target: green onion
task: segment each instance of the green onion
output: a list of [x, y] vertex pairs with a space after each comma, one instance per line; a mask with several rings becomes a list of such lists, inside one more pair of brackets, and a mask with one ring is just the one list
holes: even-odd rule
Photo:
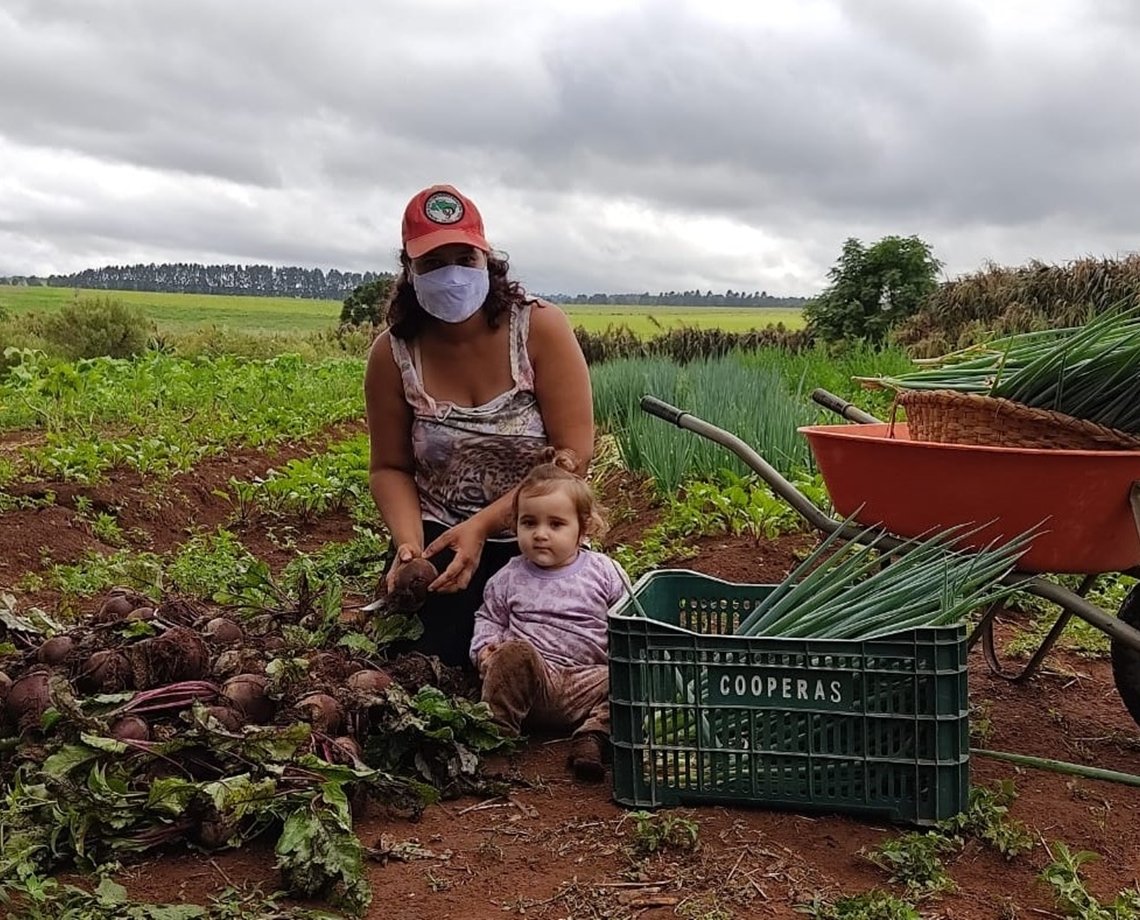
[[970, 612], [1001, 600], [1017, 589], [1002, 583], [1036, 534], [1030, 531], [1002, 544], [993, 542], [973, 552], [956, 551], [952, 545], [976, 534], [981, 528], [968, 531], [959, 526], [910, 540], [890, 552], [887, 559], [878, 552], [879, 539], [870, 539], [871, 530], [865, 531], [820, 561], [836, 540], [838, 530], [827, 538], [739, 626], [736, 635], [799, 638], [864, 639], [920, 627], [958, 623]]
[[951, 390], [1003, 398], [1026, 406], [1051, 410], [1128, 433], [1140, 433], [1140, 307], [1114, 308], [1090, 320], [1085, 326], [1016, 335], [923, 362], [920, 370], [896, 376], [856, 379], [869, 387], [887, 387], [899, 390]]

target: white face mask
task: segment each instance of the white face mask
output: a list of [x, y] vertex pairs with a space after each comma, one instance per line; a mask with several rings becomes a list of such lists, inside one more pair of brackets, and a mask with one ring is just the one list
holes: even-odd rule
[[456, 265], [448, 265], [422, 274], [412, 274], [412, 282], [420, 305], [432, 316], [444, 322], [461, 323], [475, 314], [482, 306], [489, 292], [489, 275], [487, 269]]

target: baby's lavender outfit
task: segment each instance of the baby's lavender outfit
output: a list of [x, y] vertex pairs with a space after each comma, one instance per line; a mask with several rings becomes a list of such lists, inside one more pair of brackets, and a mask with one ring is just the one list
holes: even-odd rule
[[509, 734], [518, 734], [525, 723], [534, 728], [608, 732], [609, 720], [606, 612], [625, 592], [624, 571], [606, 555], [583, 548], [568, 566], [547, 570], [518, 555], [489, 580], [476, 619], [470, 657], [477, 665], [480, 652], [489, 645], [496, 647], [484, 664], [482, 699], [490, 705], [500, 726]]

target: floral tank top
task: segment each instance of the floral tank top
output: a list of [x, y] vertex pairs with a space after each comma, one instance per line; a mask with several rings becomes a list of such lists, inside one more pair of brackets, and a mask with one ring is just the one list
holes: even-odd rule
[[[537, 461], [548, 440], [534, 391], [534, 375], [526, 347], [532, 303], [512, 307], [509, 319], [509, 339], [512, 388], [483, 405], [470, 408], [434, 398], [425, 392], [419, 365], [419, 346], [391, 337], [393, 355], [401, 374], [405, 397], [413, 411], [412, 438], [414, 473], [423, 517], [449, 527], [469, 518], [517, 485]], [[494, 535], [493, 539], [514, 539], [509, 531]]]

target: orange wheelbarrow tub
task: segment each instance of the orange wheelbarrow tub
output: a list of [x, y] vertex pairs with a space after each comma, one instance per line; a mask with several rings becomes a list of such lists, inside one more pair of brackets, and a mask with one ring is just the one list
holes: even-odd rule
[[988, 525], [963, 544], [974, 549], [994, 539], [1010, 539], [1038, 525], [1044, 529], [1019, 562], [1019, 570], [1034, 573], [1085, 574], [1124, 572], [1140, 568], [1140, 452], [1027, 449], [910, 441], [906, 424], [873, 424], [812, 425], [798, 429], [806, 436], [837, 513], [867, 526], [878, 525], [905, 538], [960, 524]]

